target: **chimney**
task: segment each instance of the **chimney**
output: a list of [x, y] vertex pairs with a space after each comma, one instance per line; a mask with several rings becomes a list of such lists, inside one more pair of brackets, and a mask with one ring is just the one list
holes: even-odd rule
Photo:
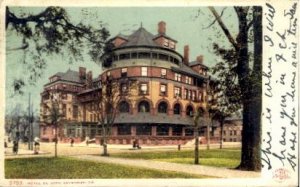
[[92, 71], [89, 71], [87, 74], [87, 80], [90, 81], [92, 80]]
[[185, 45], [184, 48], [184, 55], [183, 60], [184, 64], [189, 65], [189, 45]]
[[79, 76], [80, 80], [85, 80], [86, 78], [86, 68], [82, 67], [79, 67]]
[[89, 71], [87, 74], [87, 80], [86, 81], [88, 88], [91, 88], [92, 86], [92, 71]]
[[198, 57], [197, 55], [196, 61], [200, 63], [201, 64], [203, 64], [203, 55], [199, 55]]
[[158, 33], [161, 34], [165, 34], [166, 32], [166, 23], [164, 21], [160, 21], [158, 24]]

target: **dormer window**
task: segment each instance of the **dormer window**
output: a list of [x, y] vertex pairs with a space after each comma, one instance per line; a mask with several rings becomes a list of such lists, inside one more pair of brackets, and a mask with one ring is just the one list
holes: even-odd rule
[[175, 49], [175, 42], [171, 41], [170, 40], [169, 45], [170, 49]]
[[164, 39], [163, 46], [168, 47], [169, 45], [169, 41], [166, 39]]

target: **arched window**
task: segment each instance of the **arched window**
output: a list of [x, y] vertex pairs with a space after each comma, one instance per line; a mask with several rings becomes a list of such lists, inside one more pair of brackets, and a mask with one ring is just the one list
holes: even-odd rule
[[167, 113], [168, 106], [166, 102], [163, 101], [159, 103], [158, 108], [158, 113]]
[[125, 101], [123, 101], [119, 103], [119, 112], [122, 113], [128, 113], [130, 109], [129, 104]]
[[142, 112], [142, 113], [146, 112], [150, 112], [150, 106], [148, 102], [146, 101], [141, 101], [138, 106], [138, 112]]
[[194, 112], [193, 109], [193, 107], [189, 105], [186, 110], [186, 114], [187, 116], [191, 116], [192, 117]]
[[179, 103], [176, 103], [174, 106], [173, 113], [176, 114], [180, 114], [181, 112], [181, 107]]

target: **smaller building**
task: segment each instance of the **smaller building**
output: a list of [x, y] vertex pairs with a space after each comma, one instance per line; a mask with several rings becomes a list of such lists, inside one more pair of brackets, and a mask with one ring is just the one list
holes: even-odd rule
[[[241, 142], [242, 140], [242, 119], [237, 117], [232, 117], [234, 118], [226, 118], [225, 121], [223, 129], [223, 142]], [[221, 128], [222, 127], [218, 126], [215, 132], [215, 136], [220, 138], [221, 136]]]

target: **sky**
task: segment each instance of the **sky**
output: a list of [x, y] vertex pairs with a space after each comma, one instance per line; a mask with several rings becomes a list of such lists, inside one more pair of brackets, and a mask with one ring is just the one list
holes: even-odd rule
[[[71, 21], [75, 23], [81, 22], [95, 26], [102, 24], [108, 29], [112, 37], [120, 33], [126, 35], [130, 34], [136, 30], [142, 25], [145, 29], [153, 34], [157, 34], [157, 25], [159, 21], [166, 21], [166, 34], [178, 41], [176, 51], [183, 55], [183, 45], [189, 45], [190, 51], [190, 61], [195, 60], [198, 55], [204, 55], [204, 64], [211, 67], [220, 59], [213, 53], [212, 46], [213, 42], [217, 42], [221, 45], [229, 46], [228, 42], [217, 24], [214, 24], [212, 27], [206, 28], [214, 20], [207, 7], [202, 7], [137, 7], [133, 8], [129, 7], [86, 7], [82, 8], [78, 7], [65, 7]], [[29, 73], [23, 64], [24, 55], [22, 51], [6, 51], [6, 112], [11, 111], [15, 105], [19, 104], [25, 109], [28, 104], [28, 98], [30, 93], [35, 112], [39, 113], [40, 95], [43, 89], [43, 85], [47, 83], [50, 76], [58, 72], [64, 72], [69, 69], [78, 70], [79, 65], [93, 71], [93, 76], [98, 76], [101, 72], [101, 67], [91, 60], [89, 56], [85, 53], [83, 62], [68, 63], [66, 56], [57, 55], [46, 58], [47, 64], [46, 70], [43, 72], [43, 76], [33, 85], [26, 85], [23, 95], [17, 95], [13, 94], [12, 83], [15, 78], [22, 78]], [[233, 36], [236, 36], [237, 30], [237, 19], [231, 7], [227, 7], [224, 12], [222, 18], [227, 27], [231, 30]], [[6, 42], [7, 48], [12, 48], [20, 46], [21, 38], [14, 33], [7, 31], [6, 36]], [[46, 7], [13, 7], [12, 10], [17, 14], [38, 13]], [[220, 12], [223, 8], [218, 6], [217, 10]]]

